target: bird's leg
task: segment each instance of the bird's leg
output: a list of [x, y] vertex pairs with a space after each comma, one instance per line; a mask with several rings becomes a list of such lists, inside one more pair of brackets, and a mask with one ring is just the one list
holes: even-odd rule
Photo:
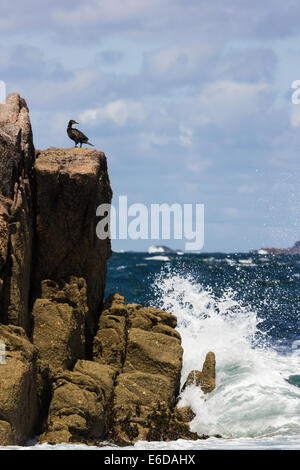
[[82, 143], [80, 143], [80, 148], [82, 148]]

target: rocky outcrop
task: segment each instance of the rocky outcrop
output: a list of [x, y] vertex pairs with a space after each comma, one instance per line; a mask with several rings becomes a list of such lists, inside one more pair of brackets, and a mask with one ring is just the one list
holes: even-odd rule
[[139, 305], [125, 304], [124, 298], [119, 295], [109, 296], [106, 302], [100, 319], [99, 328], [94, 341], [94, 360], [114, 367], [118, 373], [114, 393], [112, 409], [112, 423], [110, 435], [114, 440], [121, 444], [127, 444], [140, 440], [160, 439], [168, 427], [171, 414], [179, 388], [180, 376], [182, 364], [182, 351], [180, 335], [175, 329], [177, 322], [175, 316], [154, 308], [146, 308]]
[[87, 309], [86, 284], [85, 280], [82, 278], [71, 277], [69, 283], [64, 283], [60, 286], [52, 281], [43, 281], [41, 284], [41, 298], [37, 299], [34, 304], [32, 313], [34, 322], [33, 338], [33, 342], [39, 351], [39, 358], [46, 367], [50, 369], [57, 369], [61, 368], [71, 370], [74, 366], [77, 360], [85, 358], [85, 343], [84, 328]]
[[108, 430], [110, 403], [112, 395], [115, 375], [116, 373], [111, 367], [89, 361], [80, 360], [76, 364], [73, 372], [68, 371], [57, 373], [53, 383], [53, 398], [51, 402], [47, 424], [47, 430], [40, 436], [40, 442], [46, 442], [54, 444], [61, 443], [81, 443], [94, 444], [104, 439], [107, 434]]
[[[15, 93], [7, 96], [5, 103], [0, 105], [0, 124], [1, 132], [4, 132], [17, 141], [22, 153], [21, 159], [19, 155], [15, 155], [14, 161], [9, 164], [12, 172], [15, 165], [20, 168], [20, 164], [25, 173], [30, 173], [34, 159], [34, 153], [33, 138], [28, 108], [25, 100]], [[12, 173], [6, 175], [8, 186], [10, 186], [13, 179], [12, 177]], [[4, 174], [3, 168], [0, 173]]]
[[[7, 349], [8, 361], [0, 366], [1, 393], [0, 419], [1, 443], [7, 444], [23, 442], [41, 427], [43, 419], [47, 416], [48, 408], [58, 372], [72, 370], [79, 359], [89, 359], [92, 355], [92, 341], [101, 311], [106, 279], [106, 262], [111, 253], [110, 240], [98, 240], [96, 233], [96, 209], [99, 204], [111, 202], [112, 193], [109, 182], [105, 155], [101, 151], [82, 149], [50, 149], [36, 154], [34, 149], [28, 109], [24, 100], [17, 94], [9, 95], [5, 103], [0, 105], [0, 322], [1, 326], [0, 337]], [[19, 344], [15, 336], [12, 344], [12, 333], [8, 336], [8, 331], [20, 336]]]
[[128, 312], [124, 302], [124, 297], [117, 294], [109, 296], [109, 297], [104, 304], [102, 313], [100, 318], [98, 331], [94, 339], [93, 348], [93, 356], [94, 360], [102, 364], [106, 364], [112, 366], [119, 372], [124, 364], [126, 351], [127, 326]]
[[[189, 424], [194, 415], [191, 409], [177, 407], [182, 363], [181, 337], [176, 329], [176, 317], [159, 309], [126, 303], [124, 297], [117, 294], [109, 296], [103, 304], [106, 276], [106, 263], [111, 253], [110, 240], [97, 238], [96, 226], [99, 221], [96, 216], [96, 209], [101, 203], [110, 204], [112, 195], [104, 152], [80, 148], [62, 149], [53, 148], [43, 151], [34, 152], [28, 109], [24, 100], [17, 95], [10, 95], [4, 105], [0, 105], [0, 369], [0, 445], [21, 444], [40, 433], [40, 442], [61, 443], [65, 442], [95, 444], [105, 439], [120, 444], [130, 444], [139, 440], [196, 439], [198, 435], [190, 431]], [[202, 372], [193, 371], [187, 380], [186, 387], [193, 382], [207, 394], [214, 386], [214, 355], [208, 353]]]
[[24, 100], [17, 94], [12, 94], [7, 97], [6, 103], [0, 105], [0, 234], [1, 238], [0, 245], [0, 322], [22, 326], [28, 334], [30, 330], [29, 294], [32, 252], [33, 224], [34, 217], [32, 203], [32, 167], [35, 156], [28, 108]]
[[65, 149], [51, 148], [45, 151], [39, 152], [35, 166], [36, 182], [36, 205], [37, 215], [35, 249], [35, 268], [34, 273], [36, 297], [40, 297], [41, 283], [44, 279], [49, 279], [55, 282], [65, 281], [71, 276], [85, 279], [87, 287], [87, 309], [85, 321], [87, 348], [91, 347], [91, 343], [97, 324], [104, 294], [106, 275], [106, 262], [111, 254], [110, 239], [100, 240], [96, 234], [96, 208], [103, 203], [110, 203], [112, 195], [108, 177], [106, 158], [103, 152], [94, 150], [77, 148]]
[[154, 308], [146, 308], [139, 305], [125, 304], [125, 298], [115, 293], [107, 298], [99, 322], [99, 327], [94, 340], [94, 361], [77, 361], [73, 371], [58, 371], [53, 381], [53, 396], [50, 406], [46, 429], [41, 437], [41, 442], [79, 442], [94, 443], [106, 437], [120, 444], [128, 444], [143, 439], [147, 440], [160, 439], [167, 433], [172, 412], [179, 389], [182, 360], [182, 352], [180, 336], [175, 329], [177, 323], [175, 316]]
[[171, 416], [168, 429], [164, 436], [166, 441], [181, 439], [192, 440], [196, 440], [201, 439], [209, 437], [207, 436], [200, 436], [195, 432], [190, 431], [190, 422], [194, 419], [196, 415], [192, 410], [190, 406], [180, 407], [176, 406]]
[[37, 379], [37, 349], [31, 344], [22, 328], [14, 326], [0, 325], [0, 340], [4, 342], [6, 347], [6, 351], [5, 364], [0, 364], [0, 445], [19, 444], [24, 444], [29, 438], [33, 436], [37, 429], [38, 417], [38, 403], [36, 387]]
[[[174, 409], [171, 417], [166, 439], [175, 440], [180, 438], [192, 440], [203, 439], [210, 437], [203, 435], [199, 436], [196, 432], [191, 432], [189, 424], [196, 416], [190, 406], [179, 407], [179, 403]], [[214, 352], [208, 352], [205, 359], [202, 369], [202, 371], [194, 370], [190, 372], [182, 388], [181, 395], [187, 387], [194, 386], [201, 388], [202, 392], [205, 394], [211, 393], [215, 388], [216, 384], [215, 379], [215, 369], [216, 361]], [[220, 437], [219, 435], [214, 437]]]
[[215, 388], [216, 383], [215, 382], [215, 365], [216, 363], [215, 358], [215, 354], [212, 352], [208, 352], [206, 356], [201, 373], [199, 370], [194, 370], [190, 372], [183, 387], [182, 391], [187, 387], [194, 384], [198, 387], [200, 387], [204, 394], [212, 392]]

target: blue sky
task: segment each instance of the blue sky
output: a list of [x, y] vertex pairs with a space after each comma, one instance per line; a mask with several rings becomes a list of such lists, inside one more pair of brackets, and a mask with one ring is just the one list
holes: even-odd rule
[[[299, 208], [300, 144], [300, 105], [291, 104], [292, 82], [300, 78], [300, 5], [298, 1], [216, 0], [26, 0], [0, 1], [0, 79], [6, 82], [8, 92], [19, 92], [26, 99], [30, 109], [36, 148], [71, 147], [65, 130], [68, 120], [72, 118], [80, 122], [80, 127], [97, 147], [106, 152], [115, 203], [119, 195], [127, 195], [129, 203], [205, 203], [205, 251], [246, 251], [263, 246], [291, 246], [300, 236]], [[113, 242], [113, 249], [146, 250], [152, 241], [122, 241]], [[173, 247], [183, 248], [183, 242], [172, 241], [163, 243]]]

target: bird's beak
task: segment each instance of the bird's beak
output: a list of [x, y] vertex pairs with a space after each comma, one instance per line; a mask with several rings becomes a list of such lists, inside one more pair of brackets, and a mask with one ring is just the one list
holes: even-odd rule
[[78, 122], [74, 121], [74, 124], [80, 124]]

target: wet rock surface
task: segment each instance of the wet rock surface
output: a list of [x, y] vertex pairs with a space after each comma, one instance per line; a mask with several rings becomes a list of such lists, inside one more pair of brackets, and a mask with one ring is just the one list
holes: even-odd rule
[[[192, 440], [203, 439], [210, 437], [202, 434], [200, 437], [196, 432], [192, 432], [189, 425], [196, 415], [190, 406], [179, 407], [179, 403], [174, 409], [170, 421], [169, 430], [167, 436], [168, 439], [175, 440], [181, 438]], [[215, 388], [216, 384], [215, 378], [216, 376], [215, 369], [216, 361], [214, 352], [207, 352], [202, 369], [202, 371], [194, 370], [190, 372], [182, 388], [181, 393], [182, 394], [186, 388], [192, 386], [199, 387], [204, 395], [212, 392]]]
[[194, 384], [198, 387], [200, 387], [204, 394], [210, 393], [214, 390], [216, 385], [215, 378], [215, 366], [216, 362], [215, 360], [215, 356], [213, 352], [208, 352], [206, 356], [205, 361], [203, 365], [202, 371], [194, 370], [190, 372], [183, 387], [183, 391], [187, 387]]

